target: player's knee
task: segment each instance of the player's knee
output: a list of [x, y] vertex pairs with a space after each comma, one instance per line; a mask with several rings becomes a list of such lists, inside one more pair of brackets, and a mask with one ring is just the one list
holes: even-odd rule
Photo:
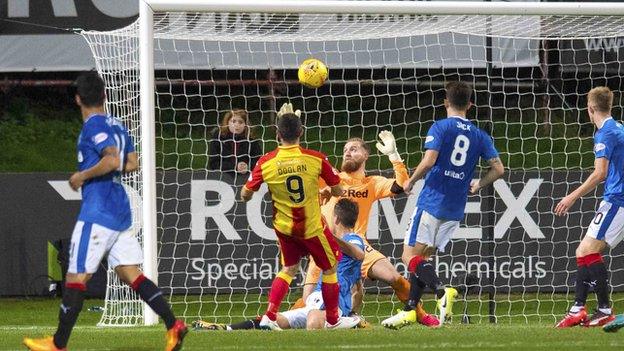
[[142, 273], [138, 266], [133, 265], [131, 266], [120, 266], [115, 267], [115, 272], [118, 276], [121, 281], [129, 285], [131, 285]]
[[402, 255], [402, 260], [405, 265], [408, 265], [411, 260], [414, 256], [415, 255], [407, 254], [404, 252]]
[[594, 239], [589, 237], [585, 237], [580, 243], [576, 250], [576, 257], [583, 257], [592, 254], [599, 253], [603, 250], [606, 245], [603, 241]]
[[337, 271], [337, 266], [333, 266], [332, 268], [325, 270], [322, 272], [322, 275], [331, 275], [336, 273]]
[[294, 265], [296, 266], [284, 266], [281, 271], [284, 273], [285, 273], [291, 277], [293, 277], [297, 274], [298, 266]]
[[313, 310], [308, 313], [306, 324], [306, 329], [311, 330], [318, 329], [322, 329], [324, 326], [325, 317], [323, 312], [318, 310]]
[[436, 251], [436, 247], [432, 246], [426, 246], [423, 251], [421, 255], [422, 256], [426, 258], [424, 259], [429, 259], [435, 252]]
[[309, 295], [313, 292], [316, 286], [316, 284], [305, 284], [303, 287], [302, 297], [303, 301], [305, 301]]
[[67, 273], [65, 278], [67, 283], [74, 283], [85, 284], [88, 282], [92, 275], [91, 274], [79, 273]]

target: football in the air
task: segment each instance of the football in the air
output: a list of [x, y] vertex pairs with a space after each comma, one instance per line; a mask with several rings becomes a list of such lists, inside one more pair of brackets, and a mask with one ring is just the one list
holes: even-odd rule
[[326, 65], [321, 61], [317, 59], [313, 58], [309, 58], [302, 62], [298, 70], [298, 78], [300, 83], [305, 86], [311, 88], [318, 88], [324, 84], [328, 77], [328, 69]]

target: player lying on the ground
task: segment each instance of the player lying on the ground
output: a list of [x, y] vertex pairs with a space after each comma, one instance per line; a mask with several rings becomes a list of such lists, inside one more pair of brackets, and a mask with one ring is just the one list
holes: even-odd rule
[[[451, 82], [446, 85], [446, 97], [444, 101], [448, 118], [434, 122], [425, 139], [426, 152], [410, 179], [402, 186], [407, 193], [411, 190], [415, 182], [426, 175], [425, 182], [405, 237], [402, 258], [411, 274], [410, 279], [411, 287], [409, 299], [403, 310], [399, 310], [397, 314], [381, 322], [387, 328], [398, 328], [416, 322], [415, 308], [420, 301], [425, 288], [433, 290], [438, 300], [438, 308], [440, 312], [440, 322], [444, 323], [447, 313], [452, 312], [452, 305], [457, 293], [457, 289], [444, 287], [436, 273], [435, 267], [429, 259], [436, 249], [443, 252], [463, 217], [469, 189], [474, 194], [503, 175], [504, 168], [490, 136], [480, 129], [465, 117], [471, 105], [472, 88], [464, 82]], [[473, 175], [480, 158], [487, 160], [490, 166], [489, 171], [479, 180], [472, 181]]]
[[[604, 199], [600, 204], [586, 234], [576, 250], [578, 272], [576, 278], [575, 302], [567, 314], [555, 327], [561, 328], [570, 327], [581, 324], [591, 327], [603, 325], [614, 319], [609, 299], [608, 273], [601, 254], [607, 247], [614, 248], [624, 237], [624, 177], [622, 173], [624, 166], [624, 137], [623, 126], [612, 118], [611, 113], [613, 94], [608, 87], [597, 87], [590, 90], [587, 101], [587, 110], [591, 121], [597, 128], [594, 138], [595, 169], [582, 185], [561, 200], [555, 208], [555, 215], [564, 216], [576, 200], [593, 190], [605, 179]], [[598, 302], [598, 307], [589, 319], [585, 306], [590, 287], [594, 289]]]
[[[348, 198], [357, 203], [360, 211], [355, 227], [355, 232], [363, 238], [366, 246], [364, 260], [362, 264], [362, 277], [385, 282], [393, 288], [400, 301], [406, 303], [409, 297], [410, 284], [396, 269], [390, 261], [380, 252], [372, 247], [365, 238], [371, 209], [374, 203], [378, 200], [403, 193], [402, 185], [409, 177], [405, 166], [397, 150], [395, 139], [392, 133], [388, 131], [382, 131], [379, 135], [381, 142], [376, 145], [377, 149], [389, 158], [394, 168], [395, 178], [387, 178], [383, 176], [367, 176], [365, 166], [370, 153], [368, 145], [361, 138], [352, 138], [346, 141], [343, 151], [343, 161], [341, 167], [342, 172], [339, 174], [343, 191], [341, 196], [331, 196], [327, 188], [325, 190], [328, 200], [321, 208], [324, 216], [330, 219], [335, 205], [340, 198]], [[311, 259], [307, 271], [302, 299], [299, 303], [305, 301], [314, 288], [320, 276], [320, 270]], [[440, 323], [434, 316], [426, 313], [420, 304], [417, 307], [417, 318], [420, 323], [429, 326], [436, 326]], [[363, 294], [363, 284], [358, 284], [354, 299], [354, 312], [361, 312]]]
[[[333, 221], [329, 224], [343, 254], [338, 264], [337, 273], [340, 286], [339, 306], [341, 314], [349, 315], [352, 309], [352, 289], [360, 279], [361, 262], [364, 258], [364, 243], [361, 237], [355, 234], [353, 229], [358, 215], [358, 209], [357, 204], [347, 199], [342, 199], [336, 203], [333, 215]], [[323, 299], [321, 292], [321, 283], [319, 280], [313, 293], [308, 296], [305, 306], [277, 314], [277, 323], [281, 329], [322, 329], [325, 323], [325, 315]], [[193, 323], [195, 329], [220, 330], [263, 329], [260, 325], [260, 318], [255, 319], [229, 325], [197, 321]]]
[[339, 315], [339, 297], [340, 289], [336, 272], [336, 267], [341, 255], [339, 247], [331, 232], [323, 222], [319, 201], [319, 181], [321, 177], [331, 188], [331, 192], [337, 195], [342, 193], [340, 179], [327, 160], [325, 154], [300, 147], [300, 139], [303, 134], [303, 128], [298, 114], [284, 111], [292, 111], [291, 104], [284, 104], [278, 113], [277, 134], [280, 144], [278, 148], [261, 157], [241, 191], [241, 199], [246, 202], [251, 200], [255, 191], [258, 191], [262, 182], [267, 184], [271, 195], [273, 208], [273, 227], [276, 233], [280, 250], [282, 268], [273, 281], [269, 294], [267, 311], [260, 321], [260, 325], [273, 329], [281, 329], [276, 321], [279, 308], [283, 299], [287, 294], [293, 278], [298, 272], [300, 259], [305, 256], [312, 256], [314, 260], [323, 270], [321, 290], [326, 309], [326, 327], [332, 329], [350, 328], [358, 324], [360, 319]]

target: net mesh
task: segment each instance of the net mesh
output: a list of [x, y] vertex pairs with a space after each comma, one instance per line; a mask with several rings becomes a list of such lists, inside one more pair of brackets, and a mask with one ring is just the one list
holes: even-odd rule
[[[554, 321], [573, 300], [576, 269], [574, 251], [597, 208], [601, 193], [599, 189], [579, 201], [566, 218], [552, 215], [556, 201], [584, 181], [593, 164], [592, 140], [593, 128], [586, 114], [586, 94], [592, 86], [607, 85], [615, 90], [614, 115], [621, 115], [622, 62], [618, 53], [624, 31], [622, 16], [484, 16], [156, 13], [154, 19], [158, 228], [158, 280], [180, 316], [226, 322], [263, 313], [266, 293], [278, 268], [278, 251], [270, 223], [272, 209], [264, 187], [248, 205], [236, 200], [247, 175], [222, 166], [246, 153], [228, 154], [228, 141], [220, 140], [217, 129], [224, 115], [232, 109], [246, 109], [253, 138], [264, 153], [275, 148], [275, 111], [287, 100], [303, 112], [304, 131], [303, 146], [325, 152], [331, 163], [339, 167], [345, 140], [356, 136], [373, 143], [381, 130], [392, 130], [406, 165], [413, 168], [421, 158], [424, 138], [433, 121], [444, 117], [444, 82], [461, 79], [475, 87], [474, 105], [468, 116], [492, 135], [509, 173], [492, 187], [469, 199], [465, 220], [445, 252], [434, 259], [442, 282], [460, 287], [460, 298], [454, 313], [470, 316], [472, 321]], [[107, 86], [109, 112], [125, 121], [139, 146], [138, 59], [138, 23], [110, 32], [84, 32]], [[405, 268], [401, 261], [402, 239], [418, 195], [383, 199], [373, 206], [367, 238], [404, 274]], [[400, 304], [385, 281], [367, 281], [363, 314], [374, 321], [385, 318]], [[137, 298], [116, 283], [110, 283], [105, 316], [112, 323], [140, 323], [139, 309], [111, 307]], [[296, 66], [308, 57], [319, 58], [330, 67], [330, 81], [317, 90], [304, 88], [296, 80]], [[623, 255], [619, 247], [606, 254], [614, 292], [624, 289]], [[390, 162], [375, 151], [367, 161], [368, 173], [393, 177]], [[300, 296], [300, 275], [292, 285], [288, 303]], [[125, 180], [140, 195], [140, 176]], [[140, 217], [134, 224], [140, 236]], [[121, 316], [131, 310], [132, 319]]]

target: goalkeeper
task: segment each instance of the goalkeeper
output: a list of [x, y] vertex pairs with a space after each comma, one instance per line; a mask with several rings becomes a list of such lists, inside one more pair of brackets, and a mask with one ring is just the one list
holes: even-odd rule
[[[336, 203], [332, 220], [329, 226], [343, 254], [338, 264], [337, 271], [338, 280], [340, 285], [339, 300], [340, 312], [344, 315], [350, 314], [352, 307], [351, 295], [356, 283], [360, 281], [361, 262], [364, 257], [364, 241], [360, 236], [354, 233], [354, 228], [358, 215], [358, 208], [357, 204], [347, 199], [341, 199]], [[276, 321], [281, 329], [322, 329], [325, 322], [325, 314], [321, 289], [321, 282], [318, 281], [315, 289], [308, 297], [304, 307], [278, 313]], [[195, 329], [218, 330], [262, 329], [260, 325], [260, 318], [255, 319], [229, 325], [197, 321], [193, 323]]]
[[[384, 281], [393, 288], [398, 298], [404, 303], [409, 299], [410, 284], [396, 269], [382, 253], [371, 247], [366, 238], [366, 234], [371, 207], [377, 200], [403, 193], [402, 184], [409, 179], [407, 170], [396, 148], [395, 138], [390, 131], [382, 131], [379, 135], [381, 141], [376, 144], [377, 149], [383, 154], [388, 156], [393, 166], [395, 178], [387, 178], [383, 176], [367, 176], [365, 172], [365, 166], [371, 151], [367, 145], [361, 138], [350, 138], [344, 146], [340, 177], [344, 195], [340, 197], [332, 197], [327, 186], [321, 194], [328, 200], [321, 208], [322, 213], [325, 218], [332, 218], [335, 204], [342, 198], [347, 198], [357, 203], [359, 208], [359, 213], [355, 226], [355, 232], [364, 239], [365, 247], [365, 256], [362, 266], [361, 277]], [[313, 260], [309, 260], [302, 299], [297, 302], [295, 306], [299, 306], [310, 296], [321, 274], [321, 270], [316, 265]], [[436, 326], [440, 323], [433, 315], [427, 314], [419, 303], [417, 310], [417, 316], [420, 323], [427, 326]], [[353, 310], [358, 313], [361, 309], [363, 294], [363, 287], [359, 284], [355, 294]], [[300, 113], [298, 109], [295, 114]]]

